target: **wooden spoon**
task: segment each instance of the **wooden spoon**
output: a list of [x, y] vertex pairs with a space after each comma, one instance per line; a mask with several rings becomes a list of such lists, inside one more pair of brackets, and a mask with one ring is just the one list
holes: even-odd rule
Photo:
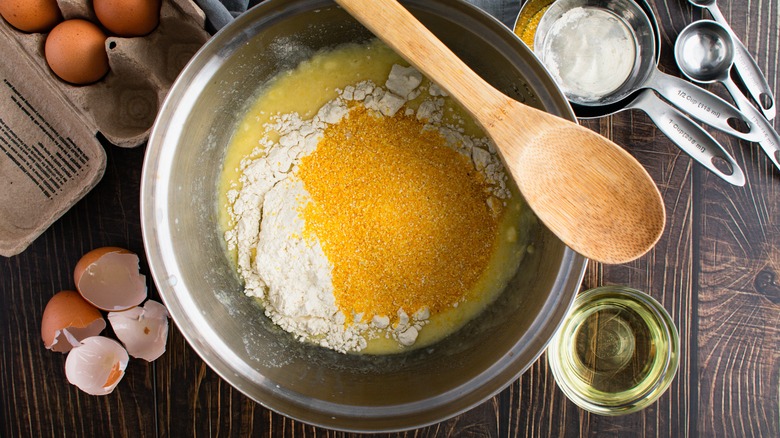
[[335, 0], [348, 12], [430, 79], [450, 93], [480, 124], [496, 145], [506, 166], [529, 205], [541, 221], [569, 247], [588, 258], [605, 263], [623, 263], [640, 257], [653, 247], [662, 234], [665, 222], [665, 211], [661, 196], [654, 182], [639, 162], [615, 143], [579, 125], [517, 102], [498, 91], [476, 74], [414, 17], [395, 0]]

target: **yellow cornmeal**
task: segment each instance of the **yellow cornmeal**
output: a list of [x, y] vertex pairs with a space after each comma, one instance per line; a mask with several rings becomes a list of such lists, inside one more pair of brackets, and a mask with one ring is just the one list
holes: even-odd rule
[[359, 105], [338, 123], [327, 128], [315, 151], [302, 159], [298, 173], [312, 199], [303, 210], [307, 235], [318, 236], [324, 252], [332, 266], [332, 278], [336, 304], [345, 315], [363, 314], [365, 320], [377, 315], [395, 319], [399, 308], [410, 314], [425, 306], [434, 314], [458, 302], [475, 283], [487, 266], [496, 230], [496, 218], [488, 205], [489, 187], [480, 173], [475, 171], [471, 160], [448, 146], [444, 137], [437, 130], [424, 130], [424, 123], [399, 111], [393, 118], [377, 115]]
[[534, 48], [535, 34], [541, 19], [544, 14], [549, 7], [550, 6], [545, 6], [539, 11], [533, 15], [525, 28], [523, 29], [516, 28], [515, 32], [527, 46], [533, 50]]
[[[447, 220], [452, 228], [436, 230], [447, 235], [443, 239], [458, 247], [455, 252], [471, 251], [472, 261], [462, 266], [436, 266], [430, 252], [427, 256], [431, 264], [421, 270], [442, 269], [439, 292], [431, 301], [432, 294], [426, 293], [427, 300], [423, 304], [416, 295], [395, 291], [406, 304], [389, 306], [386, 301], [361, 300], [371, 295], [369, 282], [362, 284], [363, 292], [352, 298], [337, 297], [337, 301], [381, 314], [389, 309], [394, 313], [402, 306], [410, 314], [425, 304], [436, 310], [420, 333], [412, 348], [423, 347], [439, 340], [456, 330], [482, 311], [503, 289], [516, 270], [525, 251], [527, 229], [532, 218], [523, 206], [520, 196], [512, 186], [512, 197], [498, 217], [492, 217], [487, 206], [481, 206], [480, 219], [471, 218], [466, 224], [459, 224], [457, 220]], [[344, 46], [328, 52], [317, 54], [294, 70], [280, 75], [265, 88], [239, 125], [227, 153], [219, 189], [220, 223], [223, 231], [234, 227], [228, 212], [227, 191], [239, 188], [239, 165], [242, 159], [258, 156], [258, 140], [266, 134], [263, 125], [276, 115], [296, 112], [304, 119], [313, 117], [324, 104], [338, 96], [337, 90], [368, 79], [382, 86], [393, 64], [405, 64], [398, 56], [381, 43]], [[382, 335], [370, 341], [363, 353], [376, 354], [390, 353], [404, 350], [397, 342]], [[445, 108], [445, 123], [453, 123], [463, 117], [463, 112], [449, 98]], [[431, 248], [413, 248], [424, 243], [414, 236], [406, 235], [402, 242], [411, 251], [427, 251]], [[463, 125], [466, 135], [484, 136], [471, 119], [467, 119]], [[341, 281], [336, 264], [329, 254], [328, 259], [334, 266], [333, 278], [335, 294]], [[456, 283], [458, 274], [468, 287], [448, 289], [443, 285]], [[374, 266], [401, 266], [394, 262], [374, 258]], [[315, 224], [316, 211], [303, 212], [308, 225]], [[415, 208], [434, 209], [436, 205], [426, 205], [418, 199]], [[326, 252], [328, 244], [320, 229], [317, 233]], [[302, 163], [300, 175], [305, 182], [307, 165]], [[414, 101], [406, 104], [415, 109], [424, 96]], [[316, 192], [310, 179], [306, 184], [309, 193]], [[312, 155], [328, 153], [327, 147], [320, 150], [321, 145]], [[404, 228], [397, 224], [393, 228], [398, 231]], [[330, 164], [339, 162], [334, 156]], [[394, 165], [393, 172], [401, 168]], [[485, 224], [476, 226], [482, 219]], [[404, 274], [398, 270], [394, 274]]]

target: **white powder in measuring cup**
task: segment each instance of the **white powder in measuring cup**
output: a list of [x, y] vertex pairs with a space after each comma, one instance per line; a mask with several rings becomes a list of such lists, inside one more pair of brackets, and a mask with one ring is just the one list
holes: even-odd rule
[[594, 102], [616, 91], [631, 76], [637, 55], [634, 36], [628, 25], [611, 12], [603, 9], [588, 7], [578, 7], [565, 12], [550, 28], [543, 44], [541, 58], [556, 81], [570, 100], [583, 103]]

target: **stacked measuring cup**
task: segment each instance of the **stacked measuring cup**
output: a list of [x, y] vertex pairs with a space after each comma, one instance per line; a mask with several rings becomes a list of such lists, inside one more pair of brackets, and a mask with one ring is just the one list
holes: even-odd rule
[[[530, 0], [522, 7], [515, 30], [544, 63], [571, 103], [579, 118], [600, 117], [628, 109], [639, 109], [647, 113], [659, 129], [686, 153], [725, 181], [738, 186], [745, 185], [745, 175], [731, 155], [693, 119], [738, 138], [759, 143], [775, 165], [780, 168], [780, 138], [768, 121], [775, 115], [774, 97], [758, 67], [730, 29], [714, 21], [703, 20], [693, 23], [681, 33], [675, 48], [676, 58], [683, 74], [696, 83], [724, 82], [737, 104], [737, 108], [715, 95], [687, 81], [661, 72], [657, 67], [660, 54], [660, 32], [652, 10], [645, 0]], [[730, 80], [729, 73], [733, 64], [758, 106], [758, 110]], [[695, 4], [709, 9], [716, 20], [724, 20], [713, 0], [688, 0]]]

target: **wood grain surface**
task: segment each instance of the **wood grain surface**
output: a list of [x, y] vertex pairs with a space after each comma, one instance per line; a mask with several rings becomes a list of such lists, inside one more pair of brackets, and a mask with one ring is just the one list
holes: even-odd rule
[[[627, 285], [650, 293], [670, 312], [681, 334], [680, 371], [668, 391], [655, 403], [641, 412], [618, 417], [605, 417], [589, 414], [568, 401], [556, 386], [544, 356], [510, 386], [490, 400], [461, 415], [431, 427], [387, 436], [422, 437], [655, 436], [780, 437], [780, 175], [756, 145], [713, 133], [732, 152], [748, 176], [745, 188], [734, 188], [703, 170], [668, 141], [641, 112], [624, 112], [611, 117], [581, 122], [623, 145], [647, 168], [662, 192], [669, 220], [661, 242], [647, 255], [632, 263], [620, 265], [590, 264], [582, 289], [605, 284]], [[44, 349], [40, 336], [40, 319], [46, 302], [56, 291], [73, 288], [72, 270], [80, 256], [99, 245], [124, 246], [142, 255], [141, 271], [148, 274], [142, 246], [138, 201], [143, 148], [122, 149], [107, 145], [108, 167], [101, 183], [22, 254], [0, 260], [0, 436], [168, 437], [187, 436], [349, 437], [355, 435], [315, 428], [275, 414], [239, 393], [208, 368], [192, 350], [175, 327], [171, 329], [167, 353], [151, 365], [139, 360], [130, 361], [126, 376], [111, 396], [90, 397], [66, 382], [63, 356]], [[780, 36], [780, 7], [776, 0], [720, 0], [721, 9], [769, 79], [770, 86], [777, 92]], [[679, 76], [671, 51], [677, 33], [691, 21], [708, 15], [683, 0], [651, 0], [662, 28], [661, 70]], [[726, 97], [722, 86], [711, 86], [710, 90]]]

